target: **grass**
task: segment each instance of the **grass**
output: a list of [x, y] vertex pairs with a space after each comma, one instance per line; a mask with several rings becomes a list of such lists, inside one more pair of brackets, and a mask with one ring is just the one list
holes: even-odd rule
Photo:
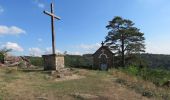
[[[132, 90], [133, 90], [138, 93], [149, 98], [153, 98], [157, 100], [170, 100], [170, 88], [161, 86], [154, 83], [155, 81], [157, 82], [161, 82], [158, 84], [161, 84], [162, 83], [164, 79], [163, 77], [167, 78], [168, 81], [168, 77], [170, 79], [168, 75], [166, 77], [166, 74], [161, 76], [158, 76], [166, 72], [162, 72], [163, 73], [159, 74], [160, 72], [155, 72], [155, 70], [149, 70], [152, 72], [147, 71], [147, 74], [145, 74], [145, 77], [147, 77], [147, 81], [143, 76], [140, 76], [139, 71], [135, 70], [137, 69], [129, 68], [129, 69], [125, 69], [117, 70], [115, 69], [110, 71], [111, 75], [115, 76], [116, 77], [117, 77], [116, 81], [114, 82], [116, 82]], [[155, 80], [155, 79], [159, 79], [160, 80]]]
[[30, 99], [32, 100], [40, 98], [43, 99], [56, 100], [56, 98], [60, 100], [76, 100], [94, 98], [98, 100], [118, 100], [122, 99], [129, 98], [129, 100], [145, 100], [149, 99], [164, 100], [168, 100], [170, 91], [169, 89], [167, 89], [159, 87], [159, 88], [150, 82], [144, 80], [134, 76], [130, 74], [125, 73], [119, 70], [113, 69], [108, 72], [96, 71], [92, 70], [76, 69], [73, 70], [73, 73], [79, 76], [83, 76], [82, 78], [78, 79], [62, 81], [58, 81], [47, 72], [45, 72], [41, 70], [19, 70], [8, 68], [0, 68], [0, 100], [10, 100], [8, 99], [17, 100], [23, 100]]
[[154, 84], [158, 86], [162, 86], [163, 84], [169, 80], [170, 80], [170, 71], [162, 69], [151, 69], [147, 68], [139, 69], [139, 68], [134, 66], [130, 66], [130, 67], [120, 69], [120, 71], [130, 74], [130, 75], [142, 78], [145, 80], [153, 82]]

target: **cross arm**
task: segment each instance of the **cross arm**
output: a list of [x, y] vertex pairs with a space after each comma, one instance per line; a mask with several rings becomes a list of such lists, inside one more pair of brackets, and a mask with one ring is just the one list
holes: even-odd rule
[[47, 11], [44, 11], [44, 13], [50, 16], [52, 16], [57, 19], [60, 20], [61, 18]]

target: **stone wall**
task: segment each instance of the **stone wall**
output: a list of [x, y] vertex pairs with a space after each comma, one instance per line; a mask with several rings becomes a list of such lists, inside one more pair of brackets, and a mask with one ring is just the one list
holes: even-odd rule
[[64, 68], [64, 56], [62, 55], [50, 54], [52, 55], [43, 55], [42, 58], [43, 56], [44, 70], [57, 70], [61, 68]]

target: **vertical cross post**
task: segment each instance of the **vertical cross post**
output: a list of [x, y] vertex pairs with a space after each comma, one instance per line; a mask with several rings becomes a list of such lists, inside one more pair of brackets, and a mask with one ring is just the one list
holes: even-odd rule
[[[51, 21], [52, 35], [52, 53], [55, 54], [56, 43], [55, 42], [55, 35], [54, 22], [54, 16], [51, 16]], [[52, 2], [51, 4], [51, 14], [53, 14], [54, 13], [53, 4]]]
[[55, 32], [54, 23], [54, 19], [56, 19], [60, 20], [60, 18], [59, 17], [54, 15], [54, 6], [52, 2], [51, 5], [51, 12], [45, 11], [43, 12], [46, 14], [50, 16], [51, 16], [51, 23], [52, 37], [52, 53], [55, 54], [56, 43], [55, 42]]

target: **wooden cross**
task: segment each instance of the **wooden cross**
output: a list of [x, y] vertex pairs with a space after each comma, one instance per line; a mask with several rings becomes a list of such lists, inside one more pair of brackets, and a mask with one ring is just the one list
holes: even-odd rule
[[51, 12], [45, 11], [43, 12], [46, 14], [50, 16], [51, 16], [51, 22], [52, 36], [52, 53], [55, 54], [55, 50], [56, 46], [55, 41], [55, 36], [54, 23], [54, 19], [60, 20], [60, 17], [56, 16], [54, 13], [54, 6], [52, 2], [51, 5]]

